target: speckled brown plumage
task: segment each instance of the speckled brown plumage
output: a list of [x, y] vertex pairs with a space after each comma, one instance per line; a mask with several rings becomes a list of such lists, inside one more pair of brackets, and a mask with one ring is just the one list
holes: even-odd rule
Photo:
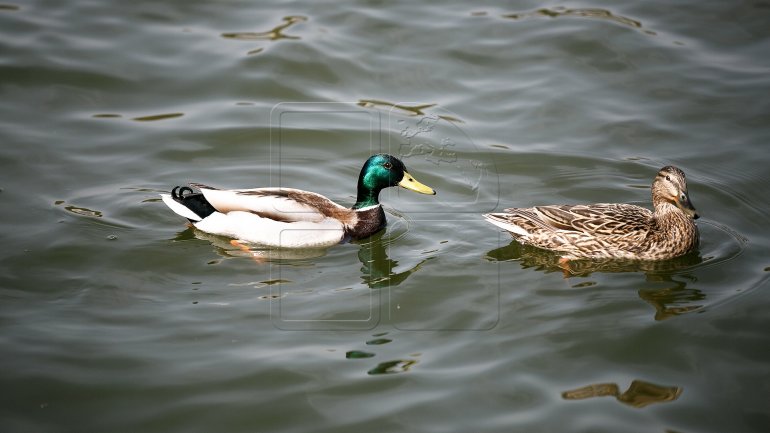
[[495, 213], [483, 215], [488, 221], [511, 232], [514, 238], [522, 243], [559, 252], [566, 258], [660, 260], [681, 256], [697, 248], [699, 237], [698, 229], [693, 220], [698, 216], [689, 199], [685, 176], [681, 170], [671, 165], [660, 169], [652, 185], [652, 197], [654, 212], [638, 206], [626, 204], [555, 205], [505, 209], [503, 213]]

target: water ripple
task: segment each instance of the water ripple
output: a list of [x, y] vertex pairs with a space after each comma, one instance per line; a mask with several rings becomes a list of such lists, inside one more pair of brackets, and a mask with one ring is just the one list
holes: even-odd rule
[[436, 115], [426, 114], [426, 110], [437, 106], [436, 103], [412, 105], [401, 103], [395, 103], [382, 100], [372, 99], [361, 99], [358, 103], [359, 106], [366, 108], [371, 108], [379, 106], [398, 110], [404, 113], [414, 116], [431, 116], [453, 122], [463, 122], [462, 120], [456, 117], [447, 115]]
[[412, 367], [419, 362], [416, 360], [393, 360], [389, 361], [383, 362], [367, 372], [367, 374], [372, 375], [382, 375], [404, 373], [409, 371]]
[[[500, 17], [511, 20], [520, 21], [547, 18], [551, 19], [574, 18], [583, 18], [591, 20], [606, 21], [621, 25], [629, 28], [634, 29], [651, 36], [658, 36], [658, 32], [645, 28], [640, 20], [617, 14], [607, 9], [597, 8], [569, 8], [561, 6], [550, 8], [542, 8], [531, 11], [500, 14]], [[477, 17], [481, 17], [489, 15], [486, 11], [471, 12], [471, 16]], [[678, 40], [670, 41], [675, 45], [684, 45], [684, 43]]]
[[298, 36], [288, 35], [284, 33], [286, 29], [298, 23], [307, 21], [309, 18], [302, 16], [288, 16], [283, 18], [284, 23], [281, 24], [267, 31], [259, 32], [236, 32], [222, 33], [222, 37], [229, 39], [252, 41], [253, 40], [264, 40], [275, 41], [285, 39], [296, 40], [301, 38]]
[[346, 359], [362, 359], [371, 358], [375, 356], [377, 356], [373, 353], [356, 350], [352, 350], [347, 352], [346, 353]]
[[[309, 19], [305, 16], [293, 15], [282, 18], [284, 22], [267, 31], [257, 32], [230, 32], [222, 33], [221, 37], [232, 40], [247, 41], [266, 41], [273, 42], [283, 40], [298, 40], [302, 38], [284, 33], [286, 29], [300, 22], [305, 22]], [[257, 47], [246, 52], [250, 56], [264, 52], [264, 47]]]
[[[139, 122], [151, 122], [171, 119], [178, 118], [184, 116], [184, 113], [178, 112], [172, 113], [166, 113], [147, 115], [135, 117], [131, 118], [131, 120]], [[118, 113], [96, 113], [91, 116], [92, 118], [101, 119], [118, 119], [123, 118], [123, 115]]]
[[597, 8], [579, 8], [571, 9], [559, 6], [550, 9], [546, 8], [542, 8], [535, 11], [530, 12], [507, 14], [502, 15], [503, 18], [507, 18], [517, 20], [529, 18], [546, 17], [550, 18], [569, 17], [578, 17], [611, 21], [634, 28], [642, 28], [642, 24], [640, 21], [619, 15], [614, 14], [609, 10]]
[[[95, 217], [99, 218], [103, 217], [103, 213], [100, 211], [94, 210], [79, 206], [72, 205], [64, 206], [64, 209], [74, 214], [81, 216]], [[65, 204], [65, 201], [61, 200], [57, 200], [54, 205], [60, 205]]]
[[184, 113], [180, 113], [165, 113], [138, 117], [132, 118], [132, 120], [142, 122], [155, 121], [171, 119], [181, 117], [185, 114]]

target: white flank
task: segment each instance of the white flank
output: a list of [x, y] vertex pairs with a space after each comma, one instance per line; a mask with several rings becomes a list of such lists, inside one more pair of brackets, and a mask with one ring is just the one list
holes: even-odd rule
[[177, 202], [168, 194], [160, 194], [161, 198], [168, 207], [177, 214], [188, 219], [195, 221], [200, 221], [201, 218], [189, 209], [181, 204]]
[[[201, 192], [209, 203], [220, 212], [227, 213], [235, 211], [247, 211], [270, 214], [281, 214], [285, 216], [290, 216], [292, 220], [320, 222], [325, 218], [316, 208], [299, 203], [285, 197], [270, 195], [271, 191], [282, 191], [278, 188], [261, 188], [246, 190], [214, 190], [201, 188]], [[331, 206], [340, 207], [326, 198], [314, 193], [288, 189], [283, 189], [283, 191], [297, 191], [303, 194], [316, 196], [325, 201]], [[265, 195], [243, 194], [251, 191], [260, 191]]]
[[483, 217], [489, 222], [505, 230], [513, 233], [519, 236], [526, 237], [530, 234], [525, 230], [519, 226], [510, 222], [501, 220], [496, 217], [495, 214], [484, 214]]
[[287, 223], [261, 217], [251, 212], [236, 211], [225, 214], [217, 212], [194, 224], [199, 229], [206, 232], [230, 237], [250, 243], [279, 248], [320, 248], [329, 247], [339, 243], [344, 235], [343, 224], [337, 220], [329, 218], [325, 218], [319, 222], [302, 221]]

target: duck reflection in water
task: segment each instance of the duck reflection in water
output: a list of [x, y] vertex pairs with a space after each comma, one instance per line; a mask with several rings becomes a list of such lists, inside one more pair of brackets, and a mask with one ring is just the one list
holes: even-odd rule
[[574, 276], [585, 277], [594, 272], [616, 273], [622, 272], [671, 273], [684, 270], [701, 263], [703, 259], [697, 251], [676, 258], [665, 260], [634, 260], [612, 259], [579, 259], [566, 261], [561, 260], [558, 253], [527, 245], [522, 244], [516, 241], [512, 241], [509, 245], [492, 250], [486, 253], [486, 258], [491, 261], [520, 261], [522, 268], [533, 268], [546, 272], [561, 272], [566, 279]]
[[[380, 288], [396, 286], [402, 283], [411, 275], [420, 269], [425, 262], [431, 259], [431, 257], [425, 258], [410, 268], [399, 272], [393, 272], [398, 266], [398, 261], [389, 258], [387, 252], [388, 240], [385, 229], [364, 240], [350, 242], [359, 245], [358, 258], [361, 263], [361, 278], [366, 285], [371, 288]], [[248, 246], [221, 236], [212, 235], [191, 227], [186, 230], [177, 234], [174, 240], [180, 241], [198, 238], [197, 239], [209, 241], [216, 249], [219, 255], [225, 257], [248, 257], [258, 264], [288, 260], [308, 260], [320, 258], [326, 255], [326, 249], [259, 249], [253, 246]]]
[[607, 383], [593, 384], [576, 389], [563, 392], [561, 397], [567, 400], [580, 400], [595, 397], [612, 396], [622, 403], [637, 408], [641, 408], [655, 403], [670, 402], [678, 399], [683, 391], [681, 387], [671, 386], [662, 386], [639, 380], [633, 380], [626, 392], [620, 393], [618, 385], [614, 383]]
[[656, 309], [655, 320], [662, 320], [701, 309], [707, 295], [698, 289], [686, 287], [696, 279], [685, 271], [705, 261], [697, 251], [672, 259], [659, 261], [615, 260], [578, 260], [562, 261], [557, 253], [512, 241], [509, 245], [489, 251], [486, 255], [486, 260], [500, 262], [518, 261], [523, 269], [532, 268], [545, 273], [560, 272], [565, 279], [576, 277], [587, 277], [596, 272], [603, 273], [640, 272], [645, 274], [645, 282], [658, 287], [643, 287], [638, 290], [639, 297], [650, 304]]
[[392, 272], [398, 265], [398, 261], [390, 259], [387, 254], [386, 243], [383, 239], [384, 231], [382, 231], [363, 241], [356, 242], [361, 246], [357, 256], [362, 264], [361, 272], [363, 281], [371, 288], [379, 288], [396, 286], [405, 281], [408, 277], [421, 268], [424, 263], [432, 258], [429, 257], [422, 260], [414, 266], [406, 270], [399, 272]]
[[700, 310], [705, 305], [706, 294], [697, 289], [687, 287], [687, 281], [677, 281], [670, 275], [662, 274], [664, 275], [648, 275], [647, 282], [659, 282], [663, 283], [668, 287], [658, 288], [645, 288], [639, 289], [638, 293], [639, 297], [647, 302], [655, 308], [656, 312], [654, 318], [659, 321], [671, 318], [680, 315]]

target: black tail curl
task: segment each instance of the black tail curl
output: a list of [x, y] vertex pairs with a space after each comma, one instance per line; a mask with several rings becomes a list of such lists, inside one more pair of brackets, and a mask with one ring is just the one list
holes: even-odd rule
[[[193, 189], [187, 186], [176, 186], [171, 191], [171, 197], [177, 202], [181, 204], [200, 217], [200, 219], [204, 219], [213, 213], [218, 211], [205, 199], [202, 193], [195, 193]], [[196, 221], [190, 220], [192, 222]]]
[[171, 194], [172, 198], [173, 198], [177, 201], [183, 200], [184, 198], [184, 193], [187, 192], [191, 194], [194, 192], [190, 187], [186, 186], [180, 187], [181, 186], [177, 186], [172, 189]]

